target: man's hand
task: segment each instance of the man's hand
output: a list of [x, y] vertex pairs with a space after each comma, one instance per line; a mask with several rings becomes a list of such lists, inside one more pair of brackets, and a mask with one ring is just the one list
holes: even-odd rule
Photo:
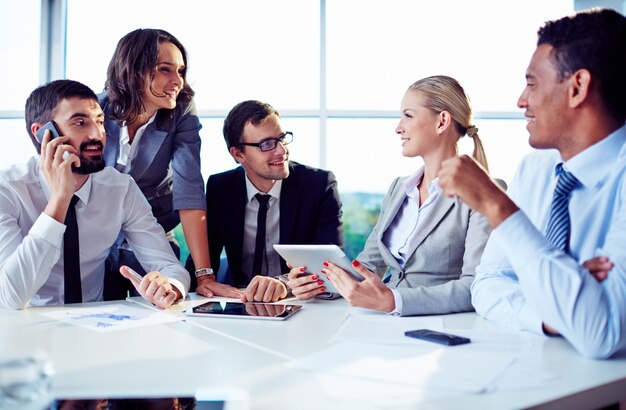
[[582, 266], [587, 269], [592, 276], [599, 282], [604, 281], [608, 276], [609, 271], [614, 267], [614, 264], [610, 261], [608, 257], [604, 256], [595, 257], [584, 262]]
[[63, 144], [69, 140], [69, 137], [64, 136], [50, 140], [50, 131], [46, 129], [41, 147], [40, 169], [50, 189], [50, 199], [44, 211], [49, 216], [62, 223], [64, 222], [68, 206], [73, 195], [76, 189], [76, 180], [71, 168], [72, 164], [79, 166], [80, 162], [75, 149], [68, 144]]
[[463, 155], [445, 160], [438, 174], [439, 178], [439, 184], [443, 190], [444, 194], [450, 197], [458, 197], [471, 208], [485, 216], [493, 229], [519, 209], [515, 204], [489, 176], [477, 162], [467, 155]]
[[245, 291], [242, 301], [247, 302], [245, 301], [251, 302], [255, 301], [262, 302], [274, 302], [287, 296], [287, 287], [280, 281], [270, 277], [257, 275], [251, 281]]
[[353, 306], [379, 310], [379, 311], [392, 312], [395, 308], [395, 300], [392, 292], [383, 282], [379, 276], [368, 270], [356, 260], [351, 263], [356, 271], [366, 279], [360, 282], [353, 278], [352, 275], [330, 262], [324, 262], [326, 268], [321, 271], [326, 274], [339, 293]]
[[324, 282], [320, 280], [318, 276], [306, 273], [306, 267], [295, 267], [289, 272], [287, 285], [291, 290], [292, 294], [299, 300], [307, 300], [313, 298], [318, 295], [325, 292]]
[[545, 323], [542, 323], [542, 329], [544, 333], [545, 334], [551, 336], [560, 336], [560, 333], [555, 329], [549, 326]]
[[120, 269], [120, 273], [125, 277], [131, 281], [131, 282], [143, 298], [161, 309], [165, 309], [171, 306], [174, 302], [182, 297], [181, 292], [170, 284], [170, 283], [168, 278], [156, 271], [151, 272], [145, 275], [140, 281], [134, 277], [126, 266], [122, 266]]
[[212, 275], [202, 276], [198, 278], [198, 282], [196, 290], [196, 293], [206, 297], [220, 296], [241, 299], [244, 297], [244, 292], [240, 290], [229, 285], [218, 283]]

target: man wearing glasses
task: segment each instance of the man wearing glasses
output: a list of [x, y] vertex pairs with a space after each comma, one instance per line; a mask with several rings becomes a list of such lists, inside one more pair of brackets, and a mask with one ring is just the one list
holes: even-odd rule
[[[223, 269], [216, 278], [210, 268], [196, 270], [197, 293], [208, 296], [212, 295], [238, 297], [245, 301], [273, 302], [287, 296], [286, 279], [280, 275], [289, 271], [288, 267], [273, 248], [273, 244], [336, 244], [343, 247], [343, 230], [341, 204], [335, 178], [332, 172], [310, 167], [289, 161], [288, 144], [293, 141], [293, 133], [282, 129], [279, 114], [270, 104], [252, 100], [239, 103], [230, 111], [225, 120], [223, 130], [225, 141], [231, 155], [241, 166], [209, 177], [206, 190], [208, 235], [212, 268], [219, 272], [221, 251], [226, 250], [228, 269]], [[320, 293], [326, 291], [320, 286]], [[245, 291], [237, 290], [246, 287]]]

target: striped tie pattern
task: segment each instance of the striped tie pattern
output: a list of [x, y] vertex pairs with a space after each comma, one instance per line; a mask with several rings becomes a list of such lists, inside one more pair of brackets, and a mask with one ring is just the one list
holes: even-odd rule
[[548, 241], [558, 248], [566, 252], [569, 252], [570, 224], [570, 219], [568, 206], [571, 191], [577, 186], [579, 182], [573, 174], [563, 169], [562, 162], [556, 166], [556, 173], [558, 178], [551, 206], [546, 237]]

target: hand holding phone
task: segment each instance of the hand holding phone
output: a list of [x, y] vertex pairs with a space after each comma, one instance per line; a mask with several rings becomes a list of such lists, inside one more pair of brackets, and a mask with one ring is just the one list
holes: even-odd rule
[[134, 278], [140, 282], [142, 281], [143, 277], [138, 273], [134, 270], [128, 266], [126, 266], [126, 267], [128, 271]]
[[427, 329], [417, 329], [419, 330], [406, 331], [405, 336], [436, 343], [448, 346], [458, 345], [470, 343], [470, 339], [463, 337], [450, 334]]
[[[132, 277], [138, 281], [141, 282], [143, 278], [140, 274], [133, 269], [126, 265], [123, 266], [126, 268], [127, 272], [129, 272]], [[169, 295], [172, 291], [166, 291], [164, 294], [165, 297]]]
[[61, 136], [61, 134], [57, 127], [55, 122], [53, 121], [49, 121], [40, 128], [36, 133], [37, 139], [39, 140], [40, 144], [44, 137], [45, 131], [48, 130], [50, 131], [50, 140], [57, 138]]

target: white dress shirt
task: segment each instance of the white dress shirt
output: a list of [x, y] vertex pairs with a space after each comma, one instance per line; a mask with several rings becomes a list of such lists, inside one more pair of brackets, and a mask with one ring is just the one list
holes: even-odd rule
[[[270, 195], [266, 220], [266, 246], [267, 264], [262, 264], [262, 275], [275, 276], [281, 274], [280, 257], [273, 247], [273, 244], [278, 244], [280, 239], [280, 195], [282, 184], [282, 180], [277, 180], [267, 194]], [[251, 183], [246, 175], [246, 185], [248, 201], [245, 210], [244, 232], [242, 256], [242, 270], [251, 280], [253, 276], [252, 272], [257, 230], [257, 218], [259, 206], [259, 202], [255, 197], [256, 193], [266, 194], [261, 192]]]
[[146, 129], [155, 119], [157, 112], [155, 112], [145, 125], [138, 128], [131, 144], [127, 125], [126, 124], [120, 128], [119, 143], [119, 155], [116, 162], [116, 169], [124, 173], [129, 173], [132, 161], [136, 154], [137, 147]]
[[[27, 164], [15, 165], [0, 172], [0, 307], [19, 308], [34, 306], [62, 304], [64, 300], [63, 235], [66, 226], [43, 213], [51, 192], [39, 170], [39, 159], [33, 156]], [[169, 277], [171, 283], [179, 289], [184, 298], [190, 283], [189, 275], [176, 258], [165, 236], [162, 228], [156, 221], [144, 196], [131, 178], [111, 168], [107, 167], [101, 171], [90, 175], [84, 185], [75, 193], [80, 199], [76, 206], [80, 243], [80, 259], [83, 301], [88, 302], [102, 300], [103, 291], [104, 263], [114, 242], [122, 231], [133, 248], [138, 259], [146, 271], [158, 271]]]

